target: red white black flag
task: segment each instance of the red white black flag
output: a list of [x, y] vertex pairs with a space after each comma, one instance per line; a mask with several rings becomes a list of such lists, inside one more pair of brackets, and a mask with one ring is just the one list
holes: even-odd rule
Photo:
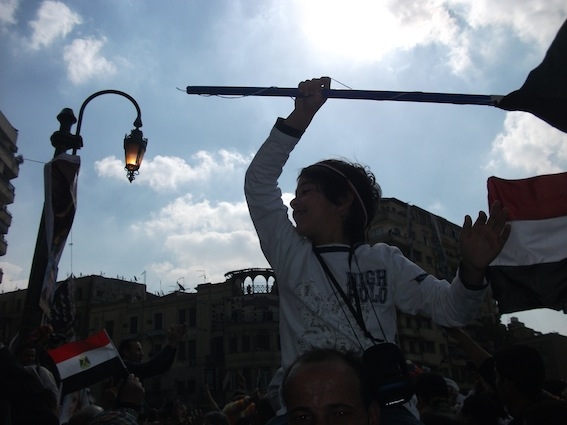
[[108, 377], [114, 376], [127, 375], [127, 369], [114, 345], [105, 330], [103, 330], [85, 340], [70, 342], [48, 352], [56, 366], [63, 384], [62, 393], [65, 394], [90, 386]]
[[488, 180], [488, 194], [489, 206], [497, 199], [509, 210], [509, 221], [511, 225], [511, 233], [502, 251], [490, 266], [492, 289], [501, 314], [538, 308], [548, 308], [558, 310], [567, 310], [567, 172], [516, 180], [506, 180], [491, 176]]

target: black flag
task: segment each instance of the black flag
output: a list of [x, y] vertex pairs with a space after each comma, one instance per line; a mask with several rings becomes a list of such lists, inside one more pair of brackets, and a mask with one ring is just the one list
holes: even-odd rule
[[510, 111], [523, 111], [530, 112], [563, 132], [567, 132], [567, 21], [565, 21], [548, 50], [541, 64], [530, 72], [525, 82], [521, 88], [505, 96], [498, 104], [499, 108]]

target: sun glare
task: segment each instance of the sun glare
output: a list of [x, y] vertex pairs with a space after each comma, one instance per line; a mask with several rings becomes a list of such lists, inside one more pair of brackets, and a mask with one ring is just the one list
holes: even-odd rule
[[300, 27], [309, 46], [322, 54], [339, 57], [343, 60], [368, 61], [378, 61], [387, 53], [396, 49], [408, 49], [420, 44], [439, 43], [451, 46], [456, 42], [457, 25], [449, 12], [439, 1], [417, 2], [413, 3], [403, 2], [382, 2], [370, 0], [353, 0], [349, 2], [328, 0], [314, 0], [297, 4], [300, 17]]

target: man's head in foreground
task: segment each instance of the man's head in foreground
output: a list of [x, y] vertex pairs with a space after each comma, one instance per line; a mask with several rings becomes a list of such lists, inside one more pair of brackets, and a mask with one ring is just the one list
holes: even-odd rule
[[377, 403], [372, 401], [366, 382], [366, 376], [361, 360], [352, 354], [329, 349], [315, 349], [305, 353], [296, 360], [287, 372], [283, 385], [283, 394], [288, 416], [288, 423], [316, 425], [328, 424], [353, 425], [377, 425], [379, 421], [379, 408]]

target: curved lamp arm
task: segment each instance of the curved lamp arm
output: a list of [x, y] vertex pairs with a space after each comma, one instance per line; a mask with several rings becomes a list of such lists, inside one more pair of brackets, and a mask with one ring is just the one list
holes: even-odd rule
[[85, 107], [91, 100], [101, 95], [108, 94], [116, 94], [124, 97], [128, 99], [132, 102], [135, 107], [137, 112], [137, 116], [133, 124], [136, 129], [142, 127], [141, 112], [140, 108], [138, 104], [133, 97], [124, 92], [116, 90], [108, 89], [110, 90], [103, 90], [95, 93], [89, 96], [83, 103], [79, 111], [79, 116], [78, 118], [76, 131], [75, 135], [80, 135], [80, 131], [82, 123], [82, 119]]

